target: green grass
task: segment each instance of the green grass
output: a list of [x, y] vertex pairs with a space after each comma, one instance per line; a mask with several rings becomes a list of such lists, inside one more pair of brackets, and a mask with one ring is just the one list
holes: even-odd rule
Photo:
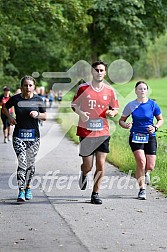
[[[118, 124], [118, 121], [121, 115], [123, 109], [125, 105], [130, 101], [136, 98], [134, 91], [135, 81], [130, 82], [130, 83], [122, 85], [113, 85], [114, 89], [116, 90], [120, 106], [119, 114], [114, 120], [115, 128], [114, 133], [111, 128], [110, 152], [107, 156], [107, 161], [115, 165], [122, 171], [128, 173], [131, 169], [133, 176], [135, 173], [135, 162], [134, 157], [129, 146], [128, 141], [129, 131], [121, 128]], [[150, 92], [149, 96], [151, 99], [155, 99], [158, 104], [161, 108], [162, 113], [164, 118], [164, 123], [160, 130], [157, 133], [158, 148], [157, 153], [157, 157], [155, 169], [151, 174], [152, 187], [153, 186], [167, 195], [167, 119], [167, 104], [166, 100], [167, 86], [167, 78], [162, 79], [143, 80], [149, 85]], [[70, 130], [67, 132], [67, 136], [76, 143], [79, 143], [78, 138], [76, 135], [76, 126], [72, 126]], [[69, 126], [70, 121], [69, 117], [63, 116], [63, 119], [61, 121], [62, 129], [67, 131], [67, 129]], [[60, 111], [62, 113], [72, 113], [72, 110], [69, 108], [61, 108]], [[73, 93], [68, 93], [65, 98], [69, 101], [73, 98]], [[72, 114], [70, 114], [71, 119]]]

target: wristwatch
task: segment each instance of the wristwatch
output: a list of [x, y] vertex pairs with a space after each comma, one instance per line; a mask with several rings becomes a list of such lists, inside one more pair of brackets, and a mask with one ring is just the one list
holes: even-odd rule
[[155, 130], [156, 133], [158, 131], [158, 127], [156, 126], [154, 126]]

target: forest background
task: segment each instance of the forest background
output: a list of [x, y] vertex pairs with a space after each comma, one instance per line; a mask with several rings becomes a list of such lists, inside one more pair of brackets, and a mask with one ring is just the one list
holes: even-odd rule
[[[0, 90], [5, 85], [9, 85], [13, 94], [19, 86], [19, 79], [25, 75], [32, 75], [36, 78], [38, 86], [45, 86], [46, 90], [51, 90], [53, 83], [62, 83], [62, 90], [65, 79], [59, 77], [47, 78], [43, 75], [44, 72], [59, 73], [68, 71], [72, 67], [81, 60], [90, 64], [95, 60], [99, 59], [103, 60], [109, 64], [119, 59], [124, 59], [132, 66], [133, 70], [132, 80], [126, 84], [126, 88], [113, 82], [108, 78], [109, 83], [120, 93], [125, 97], [130, 93], [134, 86], [135, 81], [141, 79], [147, 79], [152, 89], [151, 98], [156, 99], [163, 110], [165, 123], [161, 130], [157, 135], [159, 143], [157, 165], [153, 175], [161, 179], [157, 182], [153, 183], [157, 188], [167, 194], [167, 161], [166, 154], [167, 148], [166, 144], [167, 136], [166, 118], [167, 114], [166, 95], [167, 57], [167, 0], [107, 0], [103, 1], [99, 0], [0, 0]], [[128, 145], [128, 132], [118, 127], [118, 119], [116, 117], [114, 124], [118, 128], [112, 136], [111, 151], [106, 159], [120, 168], [120, 170], [127, 172], [131, 169], [133, 176], [135, 169], [135, 163], [132, 154]], [[61, 108], [60, 114], [64, 113], [62, 128], [66, 131], [66, 123], [69, 128], [68, 114], [70, 107], [66, 108]], [[76, 83], [72, 83], [73, 89], [63, 98], [70, 102], [76, 87], [81, 80], [77, 80]], [[68, 136], [77, 142], [75, 135], [76, 129], [74, 125], [68, 132]], [[123, 103], [120, 103], [121, 107], [120, 114], [123, 108]]]
[[49, 89], [56, 80], [50, 79], [45, 79], [42, 75], [43, 72], [65, 72], [80, 60], [84, 60], [90, 63], [95, 60], [100, 58], [108, 63], [118, 59], [124, 59], [130, 63], [134, 70], [133, 78], [143, 77], [141, 78], [163, 77], [167, 75], [167, 35], [166, 31], [167, 17], [167, 2], [164, 0], [128, 0], [124, 1], [120, 0], [107, 0], [103, 1], [99, 0], [0, 0], [0, 88], [6, 85], [11, 86], [14, 92], [19, 84], [19, 79], [26, 74], [38, 73], [37, 78], [38, 84], [42, 81], [46, 81]]

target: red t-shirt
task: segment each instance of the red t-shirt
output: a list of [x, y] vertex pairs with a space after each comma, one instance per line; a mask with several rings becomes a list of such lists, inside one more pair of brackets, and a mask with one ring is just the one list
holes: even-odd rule
[[[4, 97], [3, 94], [0, 98], [0, 104], [1, 106], [7, 102], [10, 98], [10, 96], [8, 97]], [[9, 109], [9, 113], [12, 114], [14, 113], [14, 111], [13, 107]], [[3, 114], [3, 109], [2, 112]]]
[[100, 90], [95, 90], [92, 85], [92, 83], [85, 83], [78, 86], [78, 87], [75, 95], [72, 102], [72, 108], [74, 106], [73, 105], [77, 105], [82, 111], [90, 113], [88, 122], [83, 122], [80, 117], [79, 120], [77, 130], [77, 135], [81, 137], [91, 137], [108, 136], [110, 135], [108, 122], [106, 116], [106, 110], [111, 109], [119, 109], [119, 105], [114, 90], [108, 85], [104, 83], [103, 84]]

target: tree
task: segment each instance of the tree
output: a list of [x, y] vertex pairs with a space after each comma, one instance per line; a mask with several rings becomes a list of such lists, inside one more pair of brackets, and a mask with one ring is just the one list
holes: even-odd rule
[[104, 1], [98, 0], [29, 0], [0, 0], [0, 7], [0, 82], [2, 86], [4, 82], [15, 83], [25, 74], [32, 74], [32, 72], [39, 72], [41, 78], [43, 71], [64, 71], [69, 68], [79, 60], [85, 60], [90, 63], [105, 54], [110, 58], [124, 58], [132, 63], [138, 58], [140, 52], [140, 48], [144, 48], [146, 44], [146, 38], [153, 39], [164, 31], [166, 26], [167, 16], [166, 12], [167, 4], [166, 0], [151, 0], [147, 1], [141, 0], [106, 0]]
[[147, 46], [146, 50], [142, 50], [140, 53], [140, 59], [134, 66], [135, 72], [137, 73], [136, 75], [140, 76], [144, 76], [145, 78], [152, 77], [156, 77], [160, 78], [166, 76], [167, 74], [167, 32], [163, 35], [162, 35], [158, 38], [156, 38], [154, 42], [150, 41], [147, 41]]
[[[0, 46], [1, 51], [0, 54], [0, 75], [3, 80], [9, 75], [20, 78], [25, 72], [30, 74], [34, 71], [42, 72], [45, 71], [51, 71], [56, 66], [57, 72], [61, 67], [57, 64], [62, 58], [64, 48], [61, 48], [62, 46], [67, 47], [71, 38], [68, 34], [70, 33], [71, 29], [81, 33], [87, 29], [87, 23], [91, 21], [86, 12], [90, 1], [82, 2], [82, 0], [65, 0], [63, 1], [59, 0], [55, 1], [49, 0], [31, 0], [27, 1], [21, 0], [0, 0], [0, 19], [1, 23], [0, 30], [0, 39], [1, 37]], [[81, 18], [82, 14], [85, 17], [83, 21]], [[67, 38], [65, 40], [65, 33]]]
[[162, 33], [166, 29], [167, 13], [166, 11], [167, 7], [167, 2], [164, 0], [151, 0], [147, 1], [141, 0], [128, 0], [124, 1], [120, 0], [108, 0], [104, 1], [98, 0], [92, 0], [92, 7], [90, 8], [88, 13], [93, 17], [93, 21], [89, 28], [89, 35], [91, 44], [92, 52], [92, 60], [96, 59], [101, 55], [109, 52], [117, 57], [126, 57], [127, 60], [131, 60], [133, 62], [138, 59], [139, 53], [139, 49], [145, 46], [145, 38], [154, 39], [158, 35]]

